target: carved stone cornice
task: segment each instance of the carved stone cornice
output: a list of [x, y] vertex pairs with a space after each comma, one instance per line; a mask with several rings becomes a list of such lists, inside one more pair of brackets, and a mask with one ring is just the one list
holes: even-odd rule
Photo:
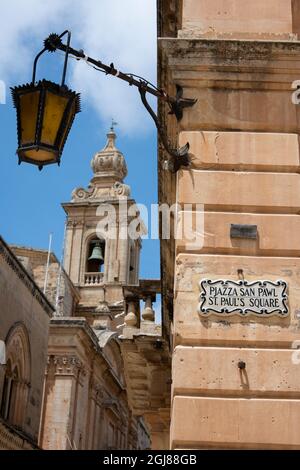
[[66, 223], [67, 227], [76, 228], [82, 228], [84, 225], [84, 220], [76, 220], [69, 218]]
[[[192, 70], [201, 72], [210, 66], [218, 70], [227, 66], [226, 72], [245, 69], [248, 73], [250, 62], [252, 71], [253, 66], [256, 72], [260, 70], [265, 73], [270, 69], [272, 74], [282, 74], [282, 70], [278, 65], [274, 66], [274, 61], [280, 61], [284, 62], [284, 72], [294, 72], [300, 69], [300, 61], [299, 57], [300, 49], [300, 41], [265, 41], [243, 40], [213, 39], [172, 39], [164, 38], [159, 40], [159, 46], [160, 50], [163, 54], [164, 58], [168, 60], [168, 67], [175, 70], [188, 71]], [[196, 81], [197, 76], [194, 77]]]
[[55, 309], [47, 299], [46, 297], [39, 288], [18, 259], [16, 257], [4, 241], [0, 235], [0, 255], [4, 260], [9, 267], [15, 272], [18, 277], [27, 288], [30, 292], [33, 297], [37, 300], [42, 307], [45, 312], [51, 317]]

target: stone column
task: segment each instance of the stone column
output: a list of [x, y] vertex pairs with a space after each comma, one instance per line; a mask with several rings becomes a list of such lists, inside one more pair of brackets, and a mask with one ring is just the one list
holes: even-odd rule
[[72, 258], [73, 244], [74, 225], [72, 220], [67, 220], [66, 227], [65, 237], [64, 256], [64, 268], [67, 274], [70, 275]]
[[71, 262], [69, 275], [73, 283], [80, 283], [81, 279], [82, 268], [81, 263], [83, 245], [82, 247], [83, 229], [83, 221], [74, 221], [73, 226], [74, 226], [73, 231]]
[[145, 304], [145, 308], [142, 313], [142, 318], [144, 321], [148, 321], [153, 322], [155, 319], [155, 313], [152, 307], [152, 300], [151, 296], [148, 296], [146, 299]]
[[41, 445], [43, 449], [54, 450], [65, 450], [75, 448], [72, 439], [73, 413], [79, 371], [82, 365], [79, 359], [75, 356], [49, 356], [48, 373], [46, 377], [44, 412], [43, 427], [41, 435]]
[[127, 282], [128, 278], [129, 266], [129, 250], [128, 227], [128, 209], [127, 200], [120, 200], [119, 211], [119, 223], [118, 227], [119, 233], [118, 232], [119, 237], [118, 242], [118, 257], [120, 265], [119, 270], [119, 281], [123, 284]]

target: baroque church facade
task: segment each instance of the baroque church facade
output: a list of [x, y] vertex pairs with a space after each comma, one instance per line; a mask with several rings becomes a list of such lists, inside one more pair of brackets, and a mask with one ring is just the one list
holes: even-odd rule
[[[78, 449], [147, 449], [161, 441], [161, 426], [153, 420], [154, 408], [144, 399], [150, 399], [149, 383], [156, 384], [158, 375], [152, 375], [153, 370], [160, 370], [161, 329], [156, 323], [152, 304], [160, 290], [159, 280], [139, 280], [140, 236], [132, 237], [128, 236], [130, 222], [136, 219], [138, 228], [143, 233], [143, 225], [134, 201], [130, 195], [130, 187], [122, 182], [127, 173], [125, 158], [115, 145], [116, 135], [112, 127], [107, 136], [107, 144], [101, 152], [96, 153], [91, 163], [93, 176], [87, 189], [79, 188], [73, 191], [71, 201], [63, 204], [66, 215], [64, 254], [64, 266], [60, 264], [52, 252], [47, 265], [47, 251], [17, 246], [5, 247], [17, 267], [34, 287], [36, 298], [40, 299], [38, 315], [43, 318], [43, 356], [34, 350], [40, 330], [30, 325], [30, 334], [24, 333], [24, 344], [15, 361], [10, 345], [10, 337], [15, 330], [21, 336], [23, 326], [26, 333], [26, 322], [20, 317], [6, 326], [3, 314], [0, 320], [1, 340], [5, 341], [7, 350], [6, 365], [1, 366], [0, 398], [1, 402], [0, 448], [39, 448], [53, 450]], [[19, 388], [20, 369], [14, 364], [22, 361], [39, 375], [37, 415], [33, 432], [26, 424], [30, 418], [30, 407], [34, 399], [23, 391], [14, 392], [15, 384]], [[147, 354], [139, 353], [136, 341], [146, 349], [159, 351], [155, 367], [147, 370]], [[19, 303], [19, 287], [11, 290], [10, 310], [16, 310], [13, 302]], [[18, 412], [12, 410], [21, 406], [19, 399], [22, 395], [24, 418], [17, 419]], [[32, 303], [33, 289], [26, 290], [25, 304]], [[29, 371], [24, 376], [30, 390], [34, 384]], [[7, 382], [12, 383], [13, 392], [7, 391]], [[0, 290], [4, 293], [9, 281]]]

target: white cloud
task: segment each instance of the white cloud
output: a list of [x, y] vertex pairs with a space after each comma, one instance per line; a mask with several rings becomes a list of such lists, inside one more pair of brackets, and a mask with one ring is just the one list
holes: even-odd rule
[[[67, 28], [72, 30], [72, 40], [74, 47], [83, 49], [89, 55], [107, 63], [114, 62], [115, 67], [125, 72], [132, 72], [154, 81], [156, 76], [156, 0], [53, 0], [47, 3], [41, 0], [11, 0], [0, 4], [0, 15], [1, 19], [0, 38], [1, 49], [0, 58], [0, 79], [24, 82], [31, 76], [33, 57], [42, 45], [42, 41], [51, 32], [60, 32]], [[101, 120], [107, 124], [111, 117], [118, 121], [121, 131], [131, 133], [145, 131], [147, 126], [151, 128], [149, 118], [140, 101], [138, 91], [114, 77], [108, 77], [92, 69], [82, 62], [69, 61], [73, 64], [69, 69], [68, 82], [75, 90], [82, 92], [83, 106], [93, 106]]]

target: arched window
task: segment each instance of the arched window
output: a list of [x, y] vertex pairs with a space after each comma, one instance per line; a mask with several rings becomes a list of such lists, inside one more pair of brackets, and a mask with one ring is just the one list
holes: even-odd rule
[[105, 241], [102, 239], [96, 238], [91, 240], [88, 244], [87, 254], [86, 267], [86, 273], [92, 273], [103, 272], [104, 268], [105, 248]]
[[12, 328], [9, 333], [6, 340], [6, 348], [7, 360], [3, 385], [2, 394], [0, 389], [1, 401], [0, 412], [3, 419], [7, 420], [11, 424], [19, 427], [23, 427], [27, 404], [30, 381], [31, 362], [29, 341], [27, 332], [23, 324], [19, 323]]

